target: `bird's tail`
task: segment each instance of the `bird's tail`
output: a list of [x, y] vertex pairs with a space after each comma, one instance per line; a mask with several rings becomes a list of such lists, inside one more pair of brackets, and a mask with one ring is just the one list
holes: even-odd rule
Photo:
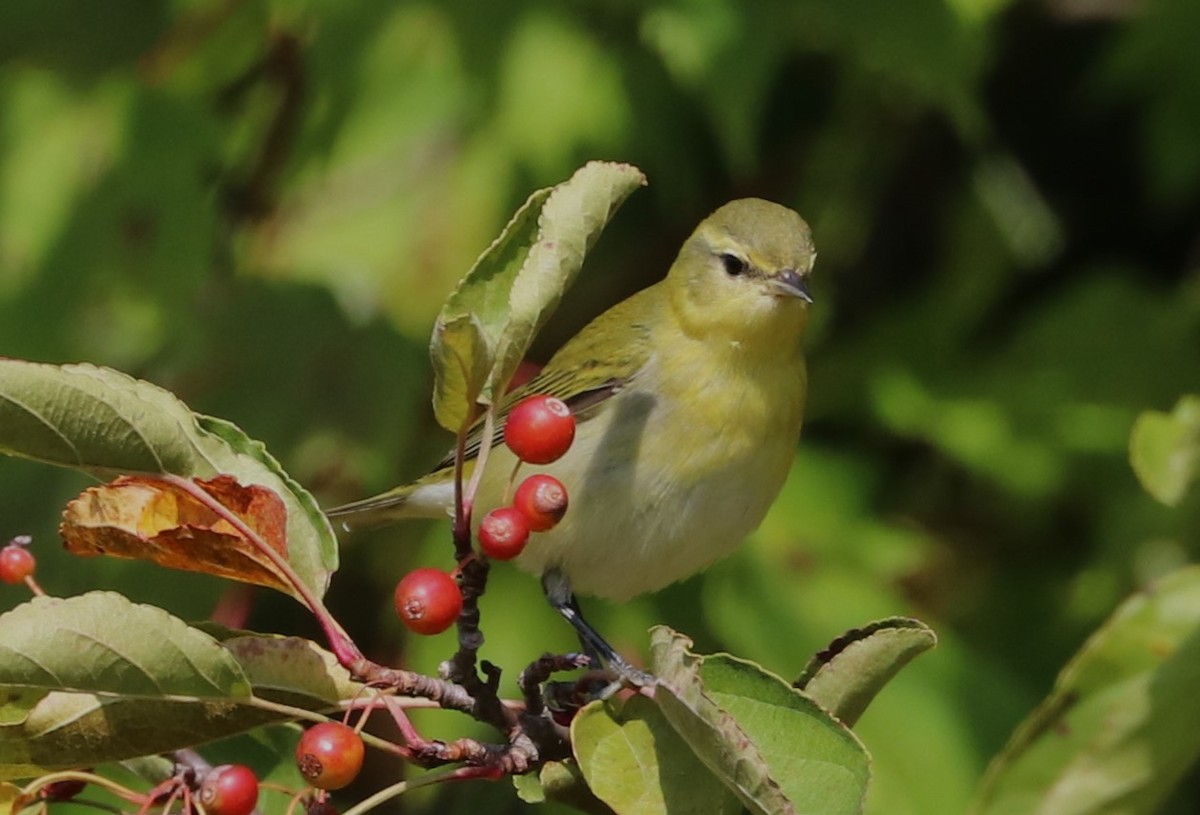
[[368, 529], [387, 525], [404, 519], [446, 517], [447, 505], [452, 506], [452, 484], [444, 484], [438, 479], [427, 477], [419, 481], [393, 489], [383, 493], [325, 510], [326, 515], [335, 520], [335, 525], [342, 530]]
[[343, 530], [367, 529], [387, 525], [413, 515], [405, 509], [415, 485], [407, 485], [377, 495], [355, 501], [325, 510], [326, 515], [335, 521], [335, 525]]

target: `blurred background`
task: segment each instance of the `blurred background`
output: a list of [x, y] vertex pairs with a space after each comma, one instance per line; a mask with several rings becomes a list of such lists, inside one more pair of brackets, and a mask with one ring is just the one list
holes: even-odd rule
[[[819, 249], [807, 424], [789, 485], [754, 540], [703, 576], [620, 608], [584, 601], [592, 620], [630, 655], [645, 654], [648, 626], [666, 622], [693, 637], [701, 651], [728, 650], [792, 679], [810, 655], [844, 630], [889, 615], [915, 615], [935, 627], [942, 641], [891, 684], [857, 728], [875, 760], [870, 813], [962, 813], [986, 764], [1094, 627], [1131, 591], [1197, 555], [1200, 501], [1167, 510], [1140, 490], [1126, 459], [1133, 418], [1200, 387], [1200, 5], [1192, 0], [745, 0], [300, 3], [264, 0], [6, 0], [0, 7], [0, 356], [110, 365], [173, 390], [195, 410], [230, 419], [261, 441], [328, 506], [419, 476], [452, 442], [431, 420], [427, 337], [442, 300], [526, 196], [596, 157], [635, 163], [651, 181], [622, 208], [533, 352], [541, 361], [592, 316], [661, 276], [694, 223], [729, 198], [756, 194], [794, 207], [811, 222]], [[43, 585], [57, 595], [108, 587], [195, 619], [210, 615], [228, 585], [139, 563], [72, 560], [58, 551], [55, 529], [61, 506], [89, 482], [77, 474], [0, 459], [0, 538], [32, 533]], [[390, 606], [393, 583], [414, 565], [451, 565], [448, 527], [430, 523], [361, 534], [347, 542], [329, 602], [372, 656], [429, 671], [453, 649], [453, 634], [417, 641], [403, 632]], [[505, 693], [530, 658], [574, 644], [529, 577], [500, 564], [483, 603], [486, 657], [505, 668]], [[477, 783], [402, 798], [392, 812], [521, 811], [510, 785]], [[249, 598], [247, 627], [317, 636], [297, 604], [263, 590]], [[419, 722], [432, 736], [484, 735], [459, 715], [439, 714]], [[365, 795], [403, 770], [378, 759], [356, 789]], [[1200, 794], [1195, 775], [1164, 811], [1194, 813]], [[262, 772], [273, 759], [264, 743], [242, 747]], [[17, 588], [0, 587], [0, 610], [25, 599]]]

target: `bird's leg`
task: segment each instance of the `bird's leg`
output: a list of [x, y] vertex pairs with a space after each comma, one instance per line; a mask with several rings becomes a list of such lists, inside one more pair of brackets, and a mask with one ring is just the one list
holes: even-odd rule
[[639, 687], [651, 686], [656, 682], [653, 676], [630, 665], [584, 618], [566, 576], [556, 569], [551, 569], [542, 576], [542, 584], [545, 595], [552, 607], [570, 623], [576, 632], [582, 647], [595, 664], [604, 665], [616, 673], [621, 683]]

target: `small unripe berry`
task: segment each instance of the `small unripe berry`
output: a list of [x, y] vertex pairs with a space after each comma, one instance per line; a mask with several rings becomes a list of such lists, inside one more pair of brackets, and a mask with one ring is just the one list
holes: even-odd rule
[[327, 797], [320, 797], [318, 798], [309, 798], [303, 802], [305, 815], [340, 815], [338, 810]]
[[36, 559], [25, 546], [13, 542], [0, 549], [0, 580], [9, 584], [17, 584], [33, 573], [36, 567]]
[[259, 790], [258, 779], [251, 769], [243, 765], [227, 765], [218, 766], [209, 771], [202, 781], [198, 794], [201, 803], [210, 815], [250, 815], [257, 803]]
[[434, 568], [424, 567], [408, 573], [397, 585], [394, 598], [395, 608], [402, 622], [411, 630], [417, 633], [429, 635], [440, 633], [448, 628], [454, 623], [462, 609], [462, 596], [456, 581], [450, 574]]
[[504, 435], [506, 444], [522, 461], [535, 464], [548, 464], [560, 458], [570, 447], [575, 435], [575, 421], [569, 407], [560, 399], [545, 395], [533, 395], [519, 402], [509, 413], [505, 424]]
[[78, 795], [86, 786], [87, 782], [81, 779], [67, 779], [50, 783], [43, 787], [39, 792], [40, 797], [52, 801], [67, 801]]
[[513, 506], [499, 508], [488, 513], [481, 522], [478, 535], [480, 546], [483, 552], [490, 557], [499, 560], [509, 560], [519, 555], [527, 543], [530, 532], [530, 525], [524, 514]]
[[526, 518], [529, 528], [534, 531], [543, 531], [553, 528], [562, 518], [568, 509], [568, 494], [562, 482], [552, 476], [545, 474], [536, 474], [524, 480], [515, 491], [513, 505]]
[[301, 774], [309, 784], [319, 789], [328, 790], [340, 789], [351, 783], [358, 775], [362, 767], [364, 756], [364, 747], [361, 737], [350, 727], [339, 722], [324, 722], [311, 727], [302, 734], [296, 750], [297, 765]]

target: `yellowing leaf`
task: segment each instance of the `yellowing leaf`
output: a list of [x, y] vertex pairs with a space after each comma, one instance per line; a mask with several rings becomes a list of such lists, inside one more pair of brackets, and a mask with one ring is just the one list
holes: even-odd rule
[[[148, 560], [166, 567], [203, 573], [270, 587], [292, 595], [292, 588], [269, 559], [232, 524], [178, 486], [162, 480], [137, 476], [124, 476], [106, 485], [90, 488], [68, 504], [59, 530], [69, 551], [80, 556], [106, 555], [124, 558]], [[243, 486], [227, 475], [206, 481], [196, 480], [197, 485], [258, 534], [283, 558], [287, 558], [287, 517], [285, 505], [275, 493], [260, 486]]]

